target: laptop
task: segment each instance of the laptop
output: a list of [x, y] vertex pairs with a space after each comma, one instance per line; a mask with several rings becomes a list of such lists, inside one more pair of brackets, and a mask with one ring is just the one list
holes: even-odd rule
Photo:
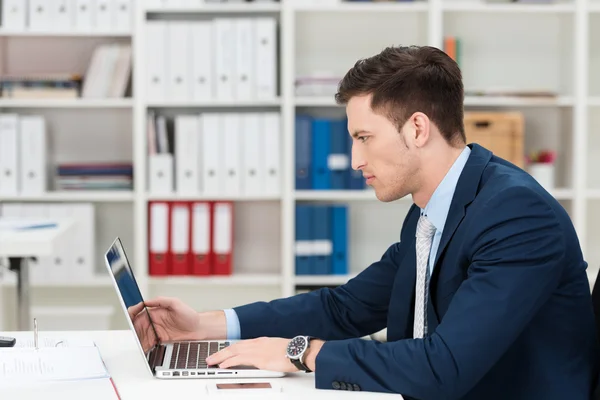
[[222, 340], [217, 340], [166, 342], [159, 338], [155, 327], [147, 308], [143, 308], [148, 315], [156, 343], [146, 353], [143, 348], [141, 339], [137, 334], [132, 319], [127, 311], [129, 307], [144, 301], [135, 278], [120, 238], [118, 236], [105, 253], [105, 262], [124, 313], [138, 346], [146, 361], [149, 370], [153, 376], [164, 379], [217, 378], [268, 378], [285, 376], [280, 372], [262, 370], [249, 366], [241, 366], [224, 369], [207, 365], [206, 358], [210, 355], [227, 347], [236, 341]]

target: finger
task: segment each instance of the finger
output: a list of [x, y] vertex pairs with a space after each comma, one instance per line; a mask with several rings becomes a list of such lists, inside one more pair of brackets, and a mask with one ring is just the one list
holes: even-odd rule
[[219, 363], [218, 367], [224, 369], [238, 366], [242, 365], [247, 366], [251, 366], [256, 367], [252, 362], [252, 360], [249, 360], [248, 357], [243, 356], [239, 355], [241, 356], [236, 356], [229, 358], [221, 363]]
[[228, 359], [236, 356], [240, 354], [240, 348], [241, 343], [237, 343], [215, 353], [206, 359], [207, 365], [214, 365], [219, 364]]
[[161, 308], [172, 309], [175, 305], [177, 300], [173, 298], [167, 297], [158, 297], [153, 299], [147, 300], [145, 301], [145, 305], [148, 307], [157, 307]]
[[143, 302], [141, 302], [139, 303], [129, 307], [128, 309], [129, 317], [133, 319], [136, 315], [140, 313], [144, 306]]

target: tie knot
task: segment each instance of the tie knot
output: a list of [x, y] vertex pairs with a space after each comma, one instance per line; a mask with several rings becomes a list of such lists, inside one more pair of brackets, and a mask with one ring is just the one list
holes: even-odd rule
[[422, 215], [421, 215], [419, 220], [418, 223], [417, 229], [416, 236], [422, 238], [431, 238], [434, 234], [436, 230], [435, 226], [430, 222], [426, 216]]

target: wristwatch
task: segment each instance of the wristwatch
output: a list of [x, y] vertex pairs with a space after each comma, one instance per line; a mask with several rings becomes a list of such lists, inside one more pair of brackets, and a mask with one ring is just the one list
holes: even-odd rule
[[286, 355], [295, 366], [300, 370], [307, 372], [313, 372], [305, 365], [305, 357], [308, 350], [310, 346], [310, 341], [315, 338], [308, 336], [296, 336], [289, 342]]

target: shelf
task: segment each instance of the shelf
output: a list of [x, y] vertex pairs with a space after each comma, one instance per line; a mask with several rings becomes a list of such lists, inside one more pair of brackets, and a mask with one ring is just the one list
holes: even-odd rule
[[109, 38], [116, 37], [131, 37], [133, 33], [129, 32], [96, 31], [98, 32], [91, 31], [89, 32], [67, 31], [18, 31], [4, 30], [0, 29], [0, 37], [69, 37], [86, 38], [105, 37]]
[[593, 96], [589, 98], [588, 99], [588, 105], [592, 107], [600, 107], [600, 96]]
[[295, 199], [303, 201], [377, 201], [374, 190], [370, 189], [363, 190], [303, 190], [295, 191]]
[[464, 106], [470, 106], [511, 107], [534, 107], [541, 106], [554, 107], [563, 106], [561, 107], [573, 106], [574, 102], [574, 98], [567, 96], [559, 96], [555, 98], [533, 97], [493, 96], [465, 96]]
[[159, 14], [202, 13], [214, 13], [218, 14], [223, 13], [277, 13], [281, 11], [281, 3], [265, 3], [245, 4], [207, 4], [197, 7], [180, 7], [148, 8], [144, 11], [149, 14]]
[[133, 192], [129, 191], [51, 191], [43, 194], [35, 195], [0, 196], [0, 201], [23, 202], [77, 202], [81, 201], [90, 202], [128, 202], [133, 201], [134, 197]]
[[429, 8], [426, 2], [417, 1], [415, 2], [399, 2], [397, 3], [391, 2], [371, 3], [373, 2], [357, 3], [347, 3], [326, 5], [312, 4], [292, 5], [292, 7], [295, 11], [308, 12], [320, 12], [324, 11], [329, 12], [383, 12], [387, 13], [392, 12], [426, 12]]
[[77, 109], [84, 108], [133, 108], [133, 100], [129, 98], [105, 99], [85, 99], [81, 98], [71, 99], [20, 99], [0, 98], [0, 108], [73, 108]]
[[235, 100], [229, 101], [216, 100], [204, 101], [150, 101], [145, 105], [150, 108], [217, 108], [221, 107], [232, 108], [247, 108], [272, 107], [281, 106], [281, 99], [274, 99], [270, 100], [258, 100], [236, 101]]
[[550, 191], [551, 194], [558, 200], [572, 200], [574, 197], [574, 191], [571, 189], [555, 189]]
[[458, 2], [446, 1], [442, 3], [443, 5], [443, 10], [447, 12], [468, 12], [507, 13], [572, 13], [576, 10], [574, 4], [529, 4], [525, 3], [521, 4], [510, 3], [502, 4], [497, 4], [491, 3], [462, 1]]
[[294, 277], [296, 286], [300, 285], [311, 286], [331, 286], [342, 285], [346, 283], [351, 279], [355, 277], [355, 275], [298, 275]]
[[210, 196], [198, 194], [199, 195], [182, 195], [174, 193], [172, 194], [147, 194], [147, 200], [150, 201], [232, 201], [239, 202], [262, 201], [277, 201], [281, 200], [281, 196], [267, 195], [241, 195], [237, 196], [217, 195]]
[[281, 282], [281, 276], [278, 274], [236, 274], [229, 276], [208, 276], [204, 277], [192, 276], [166, 276], [164, 277], [150, 276], [148, 281], [153, 284], [182, 285], [196, 286], [197, 285], [233, 285], [256, 286], [264, 286], [279, 285]]
[[[99, 276], [89, 279], [91, 280], [77, 281], [47, 282], [31, 282], [29, 287], [36, 288], [106, 288], [114, 286], [108, 276], [105, 277]], [[0, 279], [0, 286], [5, 287], [9, 287], [16, 286], [16, 274], [2, 270], [3, 275]]]
[[[574, 98], [567, 96], [561, 96], [554, 98], [530, 97], [489, 96], [465, 96], [464, 106], [501, 107], [530, 107], [545, 106], [550, 107], [557, 106], [572, 106], [574, 103]], [[339, 107], [335, 102], [334, 95], [330, 96], [298, 97], [294, 100], [297, 107]]]

